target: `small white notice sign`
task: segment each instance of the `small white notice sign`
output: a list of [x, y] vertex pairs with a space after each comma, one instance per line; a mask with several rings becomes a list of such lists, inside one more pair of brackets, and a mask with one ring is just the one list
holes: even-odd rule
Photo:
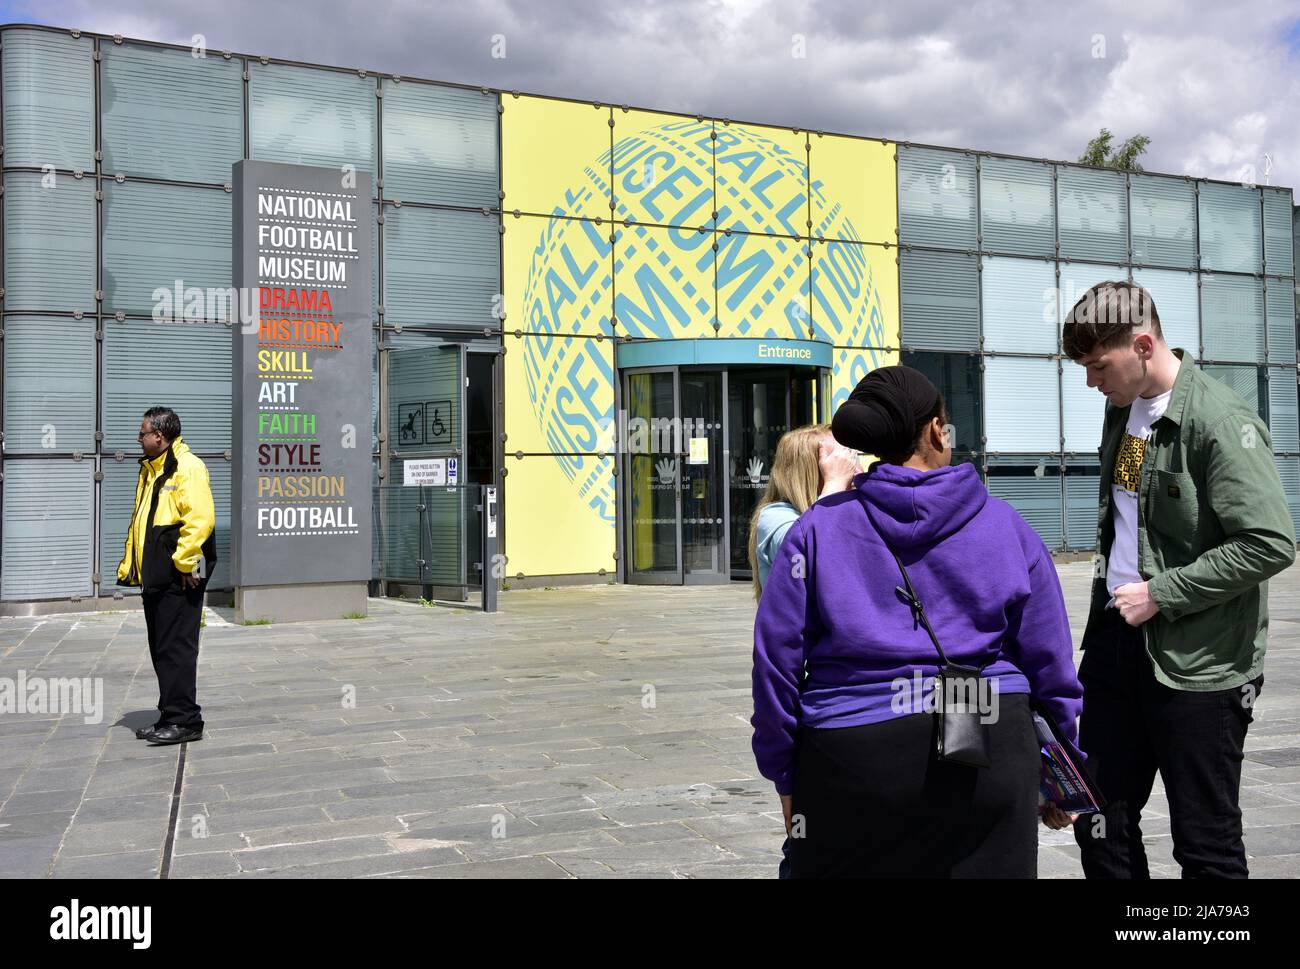
[[447, 459], [443, 458], [417, 459], [403, 461], [403, 486], [443, 486], [447, 484]]
[[709, 437], [692, 437], [689, 441], [689, 449], [688, 464], [694, 465], [701, 464], [707, 464], [709, 461]]

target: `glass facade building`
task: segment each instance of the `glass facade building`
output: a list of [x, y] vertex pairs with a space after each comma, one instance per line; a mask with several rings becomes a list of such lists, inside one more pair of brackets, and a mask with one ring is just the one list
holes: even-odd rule
[[[992, 493], [1012, 502], [1054, 550], [1089, 550], [1094, 542], [1103, 399], [1060, 351], [1060, 319], [1081, 292], [1102, 279], [1132, 279], [1152, 292], [1168, 340], [1260, 409], [1295, 517], [1300, 518], [1300, 424], [1297, 391], [1295, 252], [1300, 231], [1290, 189], [1141, 173], [624, 108], [47, 28], [8, 26], [0, 34], [3, 130], [0, 518], [0, 602], [110, 597], [134, 494], [139, 414], [157, 402], [180, 411], [188, 443], [208, 464], [218, 508], [219, 565], [211, 587], [229, 586], [232, 306], [217, 295], [231, 286], [231, 164], [245, 158], [372, 172], [373, 451], [376, 486], [393, 486], [408, 448], [397, 431], [402, 396], [433, 379], [471, 388], [449, 410], [468, 479], [500, 485], [507, 574], [519, 580], [740, 576], [746, 516], [780, 430], [828, 412], [870, 368], [902, 361], [926, 372], [947, 396], [959, 460], [977, 463]], [[649, 461], [624, 461], [613, 438], [628, 413], [684, 414], [705, 420], [706, 474], [680, 448]], [[394, 577], [389, 522], [376, 522], [375, 580]], [[763, 340], [797, 364], [766, 368]], [[635, 357], [629, 348], [655, 340], [666, 353]], [[455, 347], [451, 365], [416, 357]], [[798, 365], [805, 343], [827, 358]]]

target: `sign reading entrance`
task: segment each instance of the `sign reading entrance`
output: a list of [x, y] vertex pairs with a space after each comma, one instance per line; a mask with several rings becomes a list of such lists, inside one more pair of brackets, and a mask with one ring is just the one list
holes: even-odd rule
[[[365, 585], [371, 576], [371, 218], [370, 177], [366, 173], [244, 160], [234, 165], [233, 259], [234, 283], [257, 292], [258, 320], [244, 322], [233, 338], [234, 475], [233, 480], [232, 564], [236, 586], [246, 593], [253, 587], [317, 586], [334, 583], [360, 583], [363, 610]], [[411, 421], [424, 435], [426, 422], [422, 411]], [[322, 602], [322, 616], [338, 610]]]

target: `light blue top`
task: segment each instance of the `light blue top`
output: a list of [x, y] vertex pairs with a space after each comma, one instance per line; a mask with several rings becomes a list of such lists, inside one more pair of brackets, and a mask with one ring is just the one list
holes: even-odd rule
[[799, 512], [789, 502], [774, 502], [765, 506], [760, 513], [757, 524], [756, 558], [758, 566], [760, 587], [765, 586], [773, 563], [789, 529], [799, 518]]

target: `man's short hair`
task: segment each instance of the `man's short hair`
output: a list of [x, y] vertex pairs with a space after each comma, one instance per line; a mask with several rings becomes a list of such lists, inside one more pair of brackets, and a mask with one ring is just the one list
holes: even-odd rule
[[149, 421], [151, 429], [160, 433], [169, 441], [174, 441], [181, 436], [182, 430], [180, 418], [170, 407], [156, 406], [149, 409], [142, 416]]
[[1150, 325], [1150, 333], [1163, 340], [1158, 313], [1150, 293], [1139, 285], [1126, 281], [1106, 281], [1097, 284], [1084, 293], [1065, 317], [1062, 332], [1062, 346], [1066, 355], [1075, 361], [1100, 349], [1109, 349], [1126, 344], [1132, 337], [1134, 327]]

